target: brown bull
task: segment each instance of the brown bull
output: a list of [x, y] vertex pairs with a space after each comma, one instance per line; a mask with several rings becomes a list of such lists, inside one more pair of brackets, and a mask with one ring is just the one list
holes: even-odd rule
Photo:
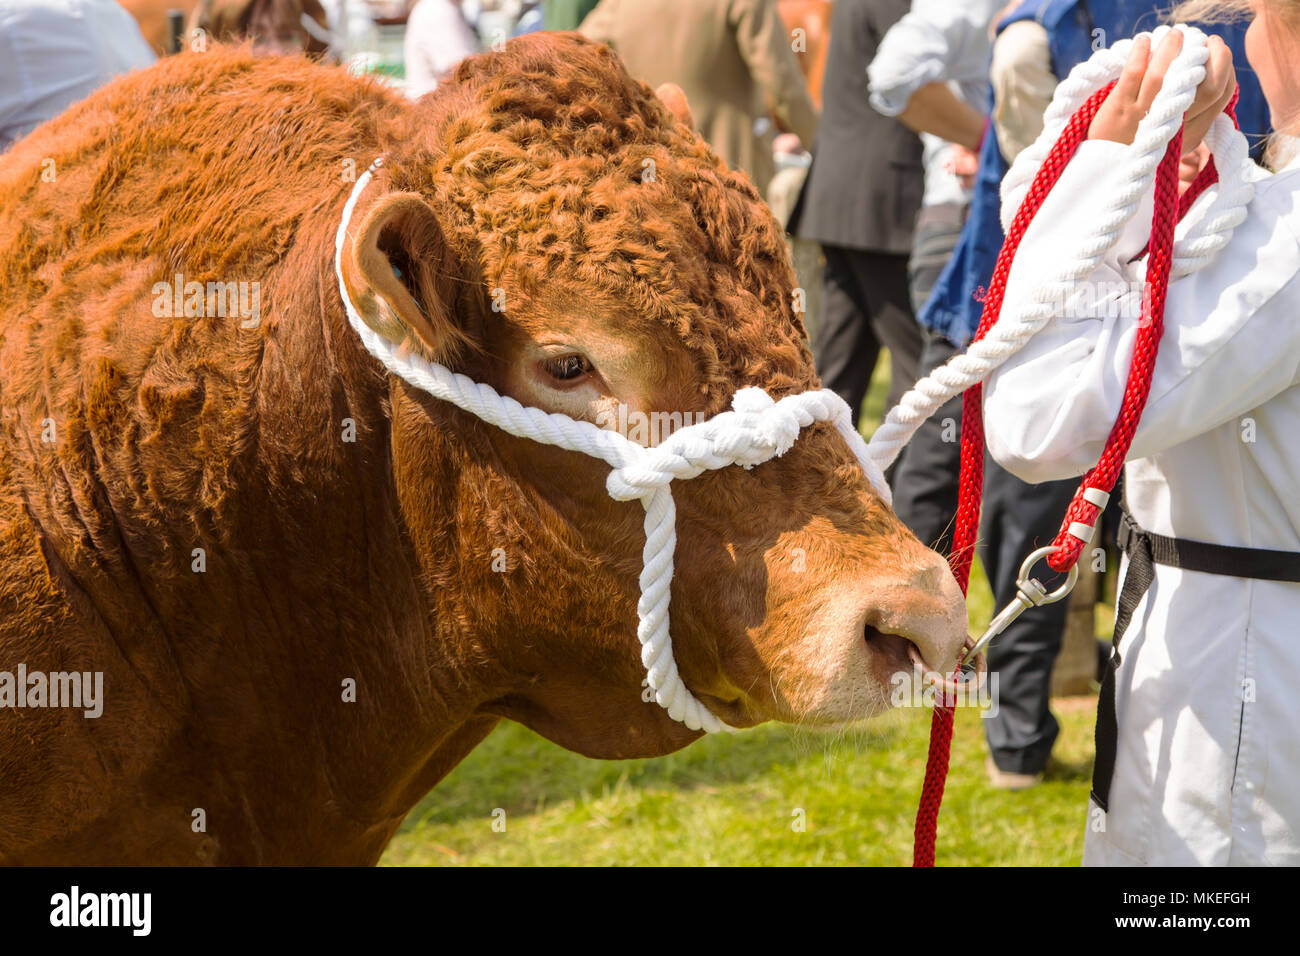
[[[17, 144], [0, 171], [0, 672], [102, 672], [102, 716], [69, 707], [0, 706], [0, 860], [10, 863], [373, 863], [409, 809], [505, 717], [591, 757], [664, 755], [699, 737], [642, 697], [636, 606], [643, 539], [641, 506], [609, 499], [601, 462], [506, 434], [385, 374], [347, 324], [334, 272], [333, 238], [354, 179], [379, 154], [386, 163], [357, 206], [341, 258], [350, 294], [371, 327], [524, 403], [593, 421], [612, 410], [715, 415], [747, 384], [779, 396], [819, 385], [793, 304], [794, 279], [778, 228], [745, 176], [730, 171], [602, 46], [547, 33], [463, 63], [452, 81], [417, 103], [338, 70], [222, 49], [178, 56], [116, 82]], [[825, 424], [806, 429], [788, 454], [747, 471], [734, 466], [674, 485], [679, 540], [671, 602], [675, 654], [687, 687], [732, 726], [775, 720], [838, 724], [885, 709], [890, 674], [909, 668], [909, 640], [933, 667], [951, 662], [966, 632], [961, 597], [943, 559], [919, 544], [871, 491], [842, 438]]]

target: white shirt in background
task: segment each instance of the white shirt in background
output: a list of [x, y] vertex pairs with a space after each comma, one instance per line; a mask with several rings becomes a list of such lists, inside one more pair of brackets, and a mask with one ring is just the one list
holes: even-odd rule
[[9, 149], [17, 140], [48, 119], [53, 118], [119, 74], [150, 65], [157, 59], [144, 39], [134, 18], [114, 0], [0, 0], [0, 152]]
[[[947, 82], [961, 99], [982, 115], [987, 113], [989, 93], [989, 69], [992, 51], [989, 27], [993, 17], [1004, 4], [1002, 0], [913, 0], [912, 8], [886, 34], [868, 70], [871, 105], [879, 112], [889, 117], [900, 115], [917, 89], [934, 82]], [[972, 192], [963, 188], [956, 176], [943, 167], [952, 151], [949, 143], [929, 134], [921, 134], [924, 149], [925, 185], [924, 206], [946, 203], [968, 204]]]
[[477, 38], [462, 14], [459, 4], [451, 0], [420, 0], [411, 12], [407, 23], [404, 44], [404, 53], [407, 94], [414, 98], [431, 91], [449, 74], [462, 59], [479, 51]]
[[1009, 164], [1037, 139], [1043, 128], [1043, 117], [1053, 98], [1059, 81], [1052, 69], [1049, 37], [1045, 28], [1035, 20], [1022, 20], [1011, 24], [1000, 34], [994, 45], [990, 77], [994, 92], [994, 109], [991, 119], [1001, 151]]

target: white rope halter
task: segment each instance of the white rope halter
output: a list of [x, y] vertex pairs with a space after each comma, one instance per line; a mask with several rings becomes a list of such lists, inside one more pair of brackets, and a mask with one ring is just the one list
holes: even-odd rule
[[[1206, 74], [1207, 36], [1195, 27], [1160, 27], [1151, 34], [1153, 50], [1172, 28], [1184, 31], [1184, 43], [1124, 159], [1127, 174], [1125, 186], [1099, 211], [1079, 210], [1081, 220], [1091, 228], [1081, 228], [1072, 256], [1064, 256], [1057, 271], [1040, 281], [1034, 297], [1015, 310], [1005, 308], [997, 324], [979, 341], [916, 384], [900, 401], [873, 435], [867, 450], [882, 470], [888, 467], [921, 424], [948, 400], [985, 379], [1021, 349], [1054, 315], [1057, 303], [1066, 301], [1078, 282], [1091, 275], [1136, 212], [1143, 196], [1152, 188], [1159, 163]], [[1207, 137], [1221, 180], [1200, 196], [1176, 231], [1170, 279], [1180, 278], [1202, 267], [1227, 244], [1254, 194], [1252, 180], [1258, 173], [1249, 156], [1245, 138], [1226, 115], [1218, 116]], [[1074, 68], [1058, 88], [1044, 118], [1046, 123], [1038, 139], [1018, 156], [1002, 183], [1002, 228], [1009, 227], [1042, 164], [1072, 116], [1096, 90], [1119, 77], [1134, 40], [1128, 39], [1102, 50]]]
[[890, 490], [851, 421], [850, 407], [833, 391], [817, 390], [784, 397], [776, 402], [759, 387], [742, 388], [733, 396], [732, 409], [700, 423], [678, 429], [656, 447], [647, 447], [591, 423], [530, 407], [418, 355], [408, 354], [365, 324], [350, 299], [342, 277], [342, 248], [354, 207], [382, 160], [378, 158], [356, 183], [345, 206], [336, 237], [336, 270], [340, 294], [350, 323], [368, 351], [390, 371], [414, 387], [451, 404], [508, 433], [597, 458], [612, 466], [605, 486], [611, 497], [619, 501], [640, 500], [645, 510], [645, 531], [637, 629], [648, 686], [668, 715], [693, 730], [717, 731], [729, 728], [689, 691], [678, 673], [669, 632], [669, 603], [675, 547], [675, 506], [669, 485], [675, 479], [684, 480], [735, 464], [748, 469], [788, 452], [804, 428], [816, 422], [831, 422], [848, 443], [875, 491], [890, 505]]

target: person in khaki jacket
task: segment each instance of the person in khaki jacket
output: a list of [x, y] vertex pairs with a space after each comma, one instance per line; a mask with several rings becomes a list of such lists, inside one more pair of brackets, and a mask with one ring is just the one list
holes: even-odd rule
[[653, 87], [669, 82], [677, 84], [685, 94], [696, 128], [731, 167], [745, 170], [763, 195], [774, 171], [769, 107], [782, 124], [809, 147], [815, 138], [817, 115], [792, 48], [793, 41], [779, 18], [774, 0], [602, 0], [581, 24], [582, 34], [613, 47], [632, 74]]

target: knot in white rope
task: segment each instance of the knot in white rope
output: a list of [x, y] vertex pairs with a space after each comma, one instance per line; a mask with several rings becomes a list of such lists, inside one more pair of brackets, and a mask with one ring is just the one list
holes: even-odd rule
[[721, 413], [705, 422], [677, 430], [658, 446], [640, 451], [633, 462], [613, 470], [607, 480], [607, 492], [618, 501], [643, 498], [656, 488], [666, 486], [674, 479], [690, 479], [708, 470], [715, 470], [735, 464], [748, 469], [783, 454], [791, 448], [799, 435], [802, 422], [790, 402], [776, 402], [762, 389], [750, 386], [735, 393], [731, 411]]

